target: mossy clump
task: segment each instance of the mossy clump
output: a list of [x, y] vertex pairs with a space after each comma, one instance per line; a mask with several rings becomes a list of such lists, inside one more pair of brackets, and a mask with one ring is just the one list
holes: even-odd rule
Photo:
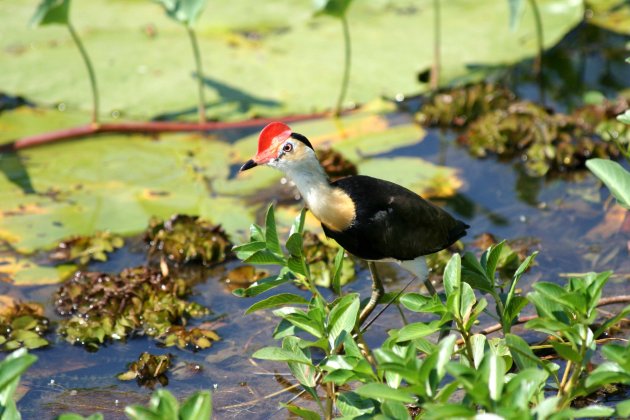
[[[105, 341], [113, 339], [124, 339], [133, 334], [143, 334], [165, 340], [172, 334], [178, 332], [180, 327], [185, 327], [188, 319], [202, 317], [209, 313], [208, 309], [196, 303], [184, 300], [191, 292], [191, 286], [182, 278], [173, 276], [145, 267], [139, 267], [125, 270], [117, 275], [94, 272], [79, 272], [60, 287], [55, 296], [56, 309], [60, 315], [69, 317], [61, 322], [59, 330], [69, 342], [83, 345], [94, 350]], [[189, 340], [181, 345], [200, 346]], [[179, 346], [179, 340], [172, 343]]]
[[460, 142], [468, 146], [470, 153], [478, 157], [484, 157], [493, 154], [506, 158], [520, 157], [529, 176], [542, 176], [553, 170], [562, 172], [583, 167], [586, 160], [595, 157], [617, 157], [619, 152], [615, 145], [602, 140], [594, 125], [588, 123], [581, 117], [550, 113], [545, 109], [530, 102], [522, 101], [510, 104], [507, 108], [495, 110], [485, 114], [470, 124], [465, 134], [460, 137]]
[[[307, 265], [309, 266], [310, 273], [317, 285], [323, 287], [331, 287], [332, 279], [334, 275], [334, 261], [339, 248], [329, 245], [323, 241], [315, 234], [309, 231], [305, 231], [303, 235], [303, 250]], [[344, 256], [341, 269], [340, 284], [344, 285], [353, 280], [356, 274], [353, 259]]]
[[119, 236], [106, 231], [100, 231], [91, 236], [76, 236], [60, 242], [50, 255], [51, 260], [61, 262], [69, 262], [73, 261], [83, 265], [87, 264], [90, 260], [103, 261], [107, 261], [107, 253], [112, 253], [116, 248], [121, 248], [124, 244], [123, 238]]
[[191, 262], [198, 262], [205, 265], [211, 265], [225, 261], [232, 247], [230, 240], [220, 225], [214, 225], [208, 221], [201, 219], [196, 216], [182, 215], [175, 215], [164, 222], [155, 218], [150, 221], [149, 226], [145, 234], [145, 240], [149, 245], [149, 257], [157, 257], [176, 264], [183, 264]]
[[129, 363], [127, 367], [127, 371], [117, 375], [118, 379], [126, 381], [135, 379], [140, 386], [144, 386], [153, 389], [157, 383], [165, 386], [169, 383], [166, 374], [172, 363], [172, 357], [170, 354], [158, 355], [154, 355], [147, 352], [142, 352], [137, 361]]
[[463, 127], [480, 116], [494, 110], [506, 108], [509, 104], [515, 100], [515, 95], [506, 88], [490, 83], [479, 83], [460, 87], [441, 90], [430, 96], [416, 115], [416, 119], [422, 124], [426, 126], [451, 127]]
[[358, 170], [355, 164], [346, 159], [342, 154], [329, 148], [318, 150], [317, 155], [319, 160], [326, 173], [332, 181], [349, 176], [358, 175]]
[[21, 303], [15, 302], [10, 305], [0, 310], [0, 350], [5, 351], [12, 351], [23, 346], [29, 349], [35, 349], [49, 345], [49, 341], [43, 337], [49, 329], [49, 319], [43, 316], [43, 306], [37, 303], [31, 302], [25, 302]]

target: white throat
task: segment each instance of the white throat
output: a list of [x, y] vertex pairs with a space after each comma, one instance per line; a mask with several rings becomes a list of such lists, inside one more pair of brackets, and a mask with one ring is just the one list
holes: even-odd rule
[[343, 191], [330, 185], [329, 179], [313, 151], [309, 150], [305, 158], [299, 161], [284, 162], [278, 161], [274, 166], [284, 172], [290, 180], [294, 182], [310, 211], [324, 224], [329, 228], [336, 231], [343, 231], [351, 225], [355, 216], [355, 205], [348, 195]]

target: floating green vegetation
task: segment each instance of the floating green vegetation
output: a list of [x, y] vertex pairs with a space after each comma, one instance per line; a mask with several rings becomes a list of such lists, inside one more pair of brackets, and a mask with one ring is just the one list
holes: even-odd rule
[[587, 159], [594, 157], [617, 158], [622, 145], [630, 143], [630, 130], [615, 118], [629, 105], [623, 98], [615, 102], [604, 101], [600, 104], [581, 107], [571, 114], [553, 113], [541, 106], [528, 101], [517, 100], [516, 96], [506, 88], [485, 83], [444, 90], [432, 96], [423, 106], [416, 118], [422, 123], [431, 126], [466, 127], [459, 141], [468, 147], [471, 154], [477, 157], [485, 157], [491, 154], [504, 158], [520, 157], [529, 176], [544, 176], [550, 171], [564, 171], [583, 168]]
[[[191, 291], [191, 286], [182, 278], [166, 275], [145, 267], [125, 269], [119, 275], [115, 275], [93, 272], [79, 272], [60, 287], [55, 296], [56, 309], [60, 315], [69, 317], [61, 322], [59, 331], [69, 342], [84, 345], [89, 349], [95, 350], [108, 339], [121, 340], [138, 333], [169, 341], [170, 345], [192, 346], [196, 349], [203, 348], [206, 342], [197, 338], [197, 332], [190, 332], [191, 339], [180, 341], [169, 338], [170, 334], [182, 335], [180, 329], [185, 327], [188, 319], [201, 317], [209, 313], [208, 309], [196, 303], [183, 300]], [[216, 334], [202, 335], [209, 339], [219, 339]]]
[[166, 374], [172, 363], [170, 354], [158, 355], [154, 355], [147, 352], [142, 352], [139, 357], [138, 360], [130, 363], [127, 371], [117, 375], [117, 378], [124, 381], [134, 380], [135, 379], [140, 386], [144, 386], [153, 389], [157, 383], [165, 386], [169, 383]]
[[170, 327], [164, 337], [164, 344], [167, 346], [176, 346], [180, 348], [184, 348], [188, 347], [194, 350], [199, 350], [211, 347], [213, 341], [218, 341], [220, 338], [217, 333], [211, 330], [196, 327], [192, 328], [187, 328], [183, 326], [176, 325]]
[[[306, 262], [309, 267], [310, 273], [316, 285], [323, 287], [331, 287], [334, 274], [334, 261], [340, 249], [336, 246], [332, 246], [324, 242], [315, 234], [309, 231], [305, 231], [303, 235], [303, 250]], [[339, 281], [339, 285], [344, 285], [353, 280], [355, 276], [354, 261], [350, 258], [344, 258], [341, 267]]]
[[416, 116], [417, 120], [422, 124], [426, 126], [453, 127], [461, 127], [465, 126], [479, 117], [491, 111], [505, 108], [515, 100], [515, 95], [506, 88], [493, 84], [485, 83], [473, 84], [462, 87], [443, 89], [431, 95]]
[[150, 221], [149, 226], [145, 234], [145, 241], [150, 244], [149, 257], [158, 256], [176, 264], [181, 264], [191, 262], [198, 262], [207, 265], [224, 262], [232, 245], [227, 235], [220, 225], [214, 225], [207, 221], [194, 216], [184, 215], [175, 215], [166, 221], [161, 221], [154, 218]]
[[347, 159], [340, 153], [330, 148], [325, 148], [317, 151], [318, 158], [326, 173], [327, 173], [331, 180], [334, 180], [348, 176], [357, 175], [358, 171], [356, 165]]
[[49, 319], [43, 316], [43, 306], [37, 303], [31, 302], [13, 302], [11, 306], [5, 307], [0, 313], [0, 349], [3, 351], [11, 351], [21, 347], [32, 349], [43, 347], [48, 345], [49, 341], [43, 337], [49, 329]]
[[75, 236], [60, 242], [54, 251], [51, 253], [50, 258], [55, 261], [66, 262], [74, 261], [81, 265], [86, 265], [90, 260], [103, 261], [107, 261], [107, 254], [124, 245], [124, 239], [118, 235], [105, 231], [97, 231], [93, 236]]

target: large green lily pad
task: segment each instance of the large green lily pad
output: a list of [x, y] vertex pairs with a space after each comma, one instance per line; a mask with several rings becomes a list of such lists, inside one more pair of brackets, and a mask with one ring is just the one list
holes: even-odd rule
[[[341, 26], [338, 20], [323, 16], [314, 18], [311, 3], [304, 1], [271, 0], [253, 3], [245, 0], [211, 3], [196, 25], [206, 74], [206, 96], [211, 118], [232, 119], [255, 115], [276, 115], [304, 113], [331, 108], [336, 98], [342, 74], [343, 51]], [[101, 93], [103, 117], [120, 116], [134, 120], [163, 113], [195, 119], [196, 87], [193, 78], [193, 58], [185, 29], [167, 18], [159, 5], [143, 0], [93, 0], [72, 2], [71, 18], [93, 60]], [[430, 67], [432, 56], [432, 0], [354, 2], [348, 14], [353, 42], [353, 63], [347, 103], [363, 103], [378, 96], [415, 93], [424, 88], [417, 80], [417, 73]], [[28, 28], [27, 24], [39, 0], [24, 0], [17, 2], [0, 2], [0, 60], [3, 64], [0, 81], [3, 90], [22, 95], [43, 104], [64, 103], [67, 109], [89, 110], [91, 98], [86, 70], [65, 27], [52, 25], [40, 28]], [[509, 29], [508, 2], [493, 0], [442, 0], [442, 48], [443, 82], [466, 74], [468, 65], [496, 65], [515, 62], [536, 53], [535, 30], [530, 8], [525, 6], [521, 23], [514, 32]], [[583, 18], [583, 2], [571, 0], [537, 0], [542, 15], [546, 46], [553, 45]]]

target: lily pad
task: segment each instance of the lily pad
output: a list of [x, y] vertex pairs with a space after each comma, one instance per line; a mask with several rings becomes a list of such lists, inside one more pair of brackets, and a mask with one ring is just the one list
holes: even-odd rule
[[[336, 66], [321, 63], [340, 63], [343, 54], [342, 35], [337, 19], [313, 18], [313, 8], [309, 2], [264, 1], [252, 6], [251, 2], [239, 0], [211, 4], [212, 13], [203, 13], [196, 25], [206, 75], [205, 82], [209, 117], [223, 119], [233, 119], [256, 115], [276, 116], [291, 113], [304, 113], [331, 108], [336, 97], [341, 75]], [[159, 114], [194, 119], [196, 114], [193, 58], [185, 29], [169, 19], [158, 5], [150, 2], [94, 1], [71, 3], [70, 16], [93, 60], [101, 91], [102, 117], [115, 115], [142, 118]], [[353, 40], [353, 68], [346, 103], [362, 103], [383, 95], [391, 97], [399, 93], [414, 93], [422, 89], [415, 76], [419, 70], [429, 68], [432, 61], [432, 49], [427, 47], [427, 40], [432, 38], [432, 3], [407, 0], [391, 4], [387, 2], [357, 2], [347, 11]], [[89, 110], [91, 101], [85, 68], [66, 28], [57, 24], [31, 30], [27, 25], [39, 0], [0, 3], [0, 59], [3, 63], [0, 84], [13, 93], [24, 95], [40, 103], [65, 103], [68, 108]], [[521, 24], [514, 31], [510, 31], [508, 2], [453, 0], [441, 4], [442, 27], [459, 29], [442, 32], [443, 82], [467, 74], [469, 64], [497, 65], [511, 63], [535, 55], [537, 47], [531, 8], [524, 8]], [[583, 3], [567, 0], [538, 0], [546, 47], [553, 45], [583, 18]]]

